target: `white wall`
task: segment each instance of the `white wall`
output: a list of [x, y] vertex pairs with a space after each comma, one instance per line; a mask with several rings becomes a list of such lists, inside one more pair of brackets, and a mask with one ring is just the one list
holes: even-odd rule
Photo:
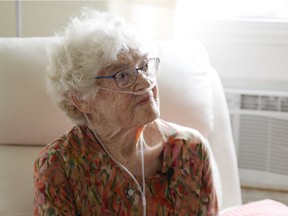
[[211, 64], [217, 69], [221, 76], [223, 82], [226, 87], [242, 87], [266, 89], [284, 90], [288, 91], [288, 23], [280, 22], [265, 22], [258, 20], [251, 21], [243, 20], [228, 20], [208, 21], [206, 20], [193, 25], [189, 29], [176, 26], [175, 38], [194, 38], [201, 41], [206, 47], [210, 55]]
[[169, 39], [173, 38], [174, 23], [176, 0], [138, 0], [136, 1], [110, 1], [109, 6], [109, 11], [115, 13], [124, 18], [130, 22], [136, 25], [142, 33], [147, 35], [147, 37], [158, 40]]
[[[288, 23], [264, 22], [259, 21], [249, 22], [236, 20], [224, 21], [199, 21], [191, 17], [191, 8], [186, 8], [186, 12], [179, 11], [175, 0], [129, 0], [113, 0], [109, 1], [21, 1], [22, 21], [22, 37], [41, 36], [51, 36], [64, 25], [68, 20], [69, 16], [78, 12], [81, 7], [91, 5], [100, 10], [110, 11], [121, 16], [128, 21], [134, 23], [145, 34], [150, 37], [157, 40], [181, 39], [196, 39], [201, 41], [206, 47], [210, 55], [211, 64], [217, 69], [225, 86], [228, 87], [277, 88], [288, 90]], [[11, 37], [16, 36], [16, 5], [15, 1], [0, 1], [0, 37]]]

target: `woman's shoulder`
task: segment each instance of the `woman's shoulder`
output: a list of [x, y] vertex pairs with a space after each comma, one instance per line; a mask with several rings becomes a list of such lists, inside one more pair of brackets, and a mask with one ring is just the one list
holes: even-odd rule
[[48, 152], [56, 152], [62, 149], [67, 149], [69, 145], [70, 141], [71, 140], [75, 139], [75, 136], [77, 136], [77, 133], [75, 133], [77, 129], [77, 126], [75, 126], [67, 132], [64, 133], [57, 138], [55, 140], [50, 143], [46, 144], [42, 150], [40, 151], [39, 156]]
[[85, 131], [85, 127], [81, 126], [76, 126], [71, 129], [52, 142], [43, 147], [41, 151], [40, 151], [36, 160], [36, 163], [43, 163], [43, 161], [47, 162], [56, 163], [65, 163], [72, 156], [79, 155], [80, 152], [83, 152], [83, 148], [85, 148], [85, 145], [89, 145], [91, 142], [90, 138]]
[[62, 156], [67, 155], [68, 146], [71, 135], [75, 129], [75, 127], [70, 130], [70, 131], [63, 134], [58, 138], [52, 142], [45, 145], [38, 154], [38, 155], [35, 161], [35, 165], [40, 169], [44, 169], [48, 168], [46, 166], [50, 164], [54, 164], [54, 167], [56, 163], [63, 163], [64, 161]]
[[166, 137], [167, 141], [170, 138], [179, 139], [190, 140], [192, 139], [196, 142], [201, 142], [205, 139], [204, 138], [201, 133], [197, 130], [189, 127], [184, 126], [174, 123], [162, 120], [158, 119], [160, 120], [157, 120], [157, 124], [161, 133], [162, 133], [162, 136]]
[[157, 124], [164, 138], [164, 140], [166, 147], [174, 148], [179, 149], [177, 148], [184, 150], [201, 152], [205, 154], [209, 149], [210, 148], [207, 140], [198, 130], [184, 126], [176, 124], [177, 123], [167, 122], [163, 120], [158, 120]]

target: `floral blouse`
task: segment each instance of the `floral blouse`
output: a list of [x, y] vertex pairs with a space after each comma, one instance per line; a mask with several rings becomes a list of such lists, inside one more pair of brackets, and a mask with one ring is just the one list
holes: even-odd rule
[[[143, 210], [141, 194], [132, 178], [119, 167], [106, 153], [95, 138], [91, 130], [86, 126], [76, 126], [69, 132], [51, 144], [46, 145], [35, 162], [34, 169], [34, 186], [35, 190], [34, 207], [34, 215], [80, 215], [84, 216], [97, 215], [101, 216], [110, 215], [130, 216], [143, 215]], [[181, 216], [211, 216], [217, 215], [218, 211], [216, 193], [213, 184], [211, 167], [206, 145], [200, 137], [198, 132], [179, 127], [161, 120], [164, 124], [169, 125], [169, 133], [164, 133], [165, 141], [162, 153], [163, 161], [162, 168], [157, 175], [145, 178], [146, 190], [147, 216], [170, 216], [174, 215]]]

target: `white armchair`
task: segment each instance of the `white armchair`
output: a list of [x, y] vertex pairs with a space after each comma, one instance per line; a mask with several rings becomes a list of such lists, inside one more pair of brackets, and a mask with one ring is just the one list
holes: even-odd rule
[[[45, 90], [45, 70], [47, 62], [46, 48], [55, 38], [0, 38], [0, 45], [0, 170], [0, 215], [32, 215], [33, 191], [33, 163], [37, 154], [43, 146], [58, 137], [72, 126], [65, 117], [53, 104]], [[238, 171], [227, 106], [221, 83], [217, 72], [210, 66], [208, 56], [204, 47], [198, 43], [190, 41], [186, 42], [167, 41], [157, 43], [157, 52], [160, 58], [162, 70], [158, 81], [160, 90], [161, 110], [161, 117], [166, 120], [198, 129], [209, 141], [217, 165], [215, 169], [215, 177], [220, 176], [216, 181], [221, 209], [241, 205], [241, 198]]]

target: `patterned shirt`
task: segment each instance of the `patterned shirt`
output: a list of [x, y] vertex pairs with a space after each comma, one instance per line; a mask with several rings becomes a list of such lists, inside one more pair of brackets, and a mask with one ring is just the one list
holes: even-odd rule
[[[54, 142], [45, 146], [34, 163], [34, 186], [35, 190], [34, 207], [34, 215], [97, 215], [101, 216], [108, 215], [133, 216], [143, 214], [141, 194], [132, 178], [113, 161], [109, 157], [95, 138], [92, 131], [86, 126], [77, 126]], [[169, 126], [169, 132], [164, 132], [165, 142], [161, 155], [163, 163], [162, 168], [157, 175], [145, 178], [146, 190], [147, 216], [166, 216], [171, 215], [184, 216], [217, 215], [218, 210], [216, 194], [213, 184], [211, 168], [207, 146], [197, 131], [189, 130], [160, 120]]]

